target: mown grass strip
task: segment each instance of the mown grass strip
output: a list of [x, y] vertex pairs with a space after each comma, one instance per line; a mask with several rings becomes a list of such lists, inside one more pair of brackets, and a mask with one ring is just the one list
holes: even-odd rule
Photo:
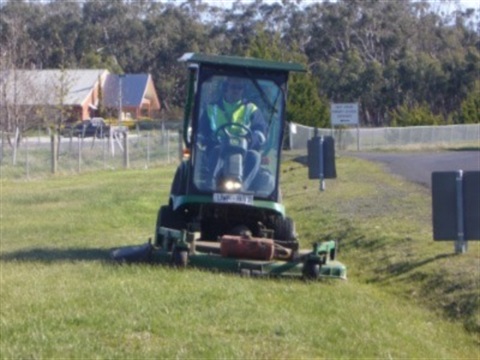
[[[317, 183], [306, 181], [306, 168], [295, 162], [286, 162], [283, 168], [284, 199], [290, 214], [296, 219], [303, 246], [327, 236], [341, 240], [340, 259], [348, 265], [350, 279], [346, 282], [305, 283], [301, 281], [253, 279], [195, 270], [180, 271], [158, 266], [115, 266], [108, 261], [109, 251], [113, 247], [144, 242], [152, 233], [158, 206], [166, 201], [174, 168], [168, 167], [144, 171], [103, 172], [30, 181], [2, 181], [1, 193], [0, 314], [0, 347], [2, 358], [332, 358], [473, 358], [478, 355], [478, 341], [458, 323], [445, 321], [444, 316], [428, 309], [436, 308], [435, 301], [445, 301], [444, 297], [422, 298], [423, 281], [430, 282], [443, 266], [446, 273], [472, 258], [477, 261], [474, 248], [464, 257], [450, 256], [451, 246], [432, 243], [426, 223], [428, 216], [416, 216], [412, 211], [428, 207], [428, 194], [422, 189], [385, 174], [376, 165], [340, 157], [338, 164], [339, 179], [327, 183], [327, 192], [319, 193]], [[400, 187], [401, 198], [392, 195], [388, 204], [382, 205], [383, 194]], [[403, 196], [413, 192], [422, 200]], [[444, 260], [458, 263], [444, 266]], [[440, 284], [446, 284], [448, 277], [442, 277]]]

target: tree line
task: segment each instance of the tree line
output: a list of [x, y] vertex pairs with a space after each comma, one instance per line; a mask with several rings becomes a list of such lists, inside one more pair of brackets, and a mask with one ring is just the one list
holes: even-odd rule
[[[196, 0], [180, 1], [128, 0], [87, 0], [76, 2], [57, 0], [46, 2], [9, 0], [0, 5], [0, 64], [2, 69], [105, 68], [114, 73], [151, 73], [163, 104], [165, 118], [180, 118], [186, 94], [186, 70], [177, 60], [185, 51], [257, 57], [282, 61], [296, 61], [305, 65], [308, 73], [292, 75], [289, 90], [288, 120], [311, 126], [329, 127], [329, 103], [334, 102], [359, 102], [361, 126], [395, 126], [468, 123], [480, 123], [480, 10], [463, 8], [441, 12], [426, 1], [339, 0], [335, 2], [321, 1], [283, 0], [275, 3], [259, 0], [247, 3], [237, 0], [229, 7], [217, 6], [215, 2]], [[443, 4], [453, 4], [453, 1], [444, 0]]]

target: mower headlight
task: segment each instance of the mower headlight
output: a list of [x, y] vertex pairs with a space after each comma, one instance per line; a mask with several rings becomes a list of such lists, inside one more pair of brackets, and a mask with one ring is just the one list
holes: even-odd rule
[[227, 180], [226, 182], [225, 180], [224, 186], [227, 191], [233, 191], [241, 189], [242, 185], [240, 182], [233, 180]]

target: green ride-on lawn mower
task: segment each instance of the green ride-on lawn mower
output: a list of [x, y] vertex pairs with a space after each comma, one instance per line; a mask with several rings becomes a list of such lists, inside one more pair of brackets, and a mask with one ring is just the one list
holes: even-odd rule
[[[326, 277], [346, 278], [346, 267], [335, 260], [337, 248], [336, 241], [326, 241], [314, 244], [312, 249], [300, 250], [293, 220], [286, 216], [279, 186], [280, 165], [285, 125], [285, 112], [288, 76], [290, 71], [305, 72], [302, 65], [247, 58], [187, 53], [179, 59], [189, 64], [189, 79], [183, 133], [185, 155], [174, 176], [168, 203], [159, 208], [154, 240], [142, 245], [117, 249], [111, 254], [115, 260], [123, 262], [147, 261], [172, 264], [177, 267], [190, 266], [237, 273], [248, 276], [295, 276], [311, 279]], [[316, 136], [309, 141], [309, 178], [335, 178], [335, 171], [333, 139]]]

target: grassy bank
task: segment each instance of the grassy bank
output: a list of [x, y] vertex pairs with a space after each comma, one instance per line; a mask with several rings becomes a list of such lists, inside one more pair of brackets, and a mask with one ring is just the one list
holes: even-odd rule
[[[110, 249], [121, 245], [142, 243], [152, 235], [158, 206], [167, 198], [174, 167], [167, 167], [144, 171], [103, 172], [31, 181], [1, 181], [0, 326], [0, 353], [2, 358], [251, 358], [477, 358], [479, 349], [475, 332], [478, 316], [460, 301], [467, 298], [478, 310], [478, 282], [473, 281], [478, 274], [478, 248], [472, 243], [468, 255], [452, 256], [453, 244], [433, 244], [429, 219], [429, 197], [425, 190], [387, 175], [377, 166], [358, 160], [341, 158], [338, 163], [339, 179], [327, 183], [327, 192], [320, 193], [316, 182], [307, 182], [305, 167], [291, 160], [283, 165], [284, 200], [305, 246], [326, 236], [340, 239], [340, 258], [349, 268], [349, 281], [312, 283], [284, 280], [249, 279], [194, 270], [179, 271], [157, 266], [114, 266], [107, 261]], [[458, 305], [457, 312], [449, 310], [453, 303]]]
[[339, 240], [342, 260], [349, 265], [349, 276], [366, 283], [372, 283], [410, 300], [421, 304], [456, 321], [461, 321], [469, 331], [480, 332], [480, 249], [478, 242], [470, 242], [468, 253], [460, 255], [455, 255], [453, 242], [433, 242], [431, 215], [431, 195], [429, 189], [385, 172], [381, 165], [354, 158], [344, 157], [337, 162], [338, 179], [327, 182], [327, 192], [318, 192], [318, 183], [306, 181], [306, 169], [299, 163], [293, 163], [284, 169], [284, 189], [286, 206], [297, 221], [300, 236], [306, 246], [313, 239], [325, 236]]

